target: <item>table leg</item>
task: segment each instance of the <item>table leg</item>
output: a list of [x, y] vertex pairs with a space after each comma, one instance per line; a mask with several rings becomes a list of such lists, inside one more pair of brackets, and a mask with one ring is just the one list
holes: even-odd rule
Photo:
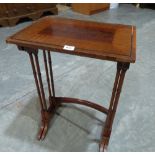
[[[54, 84], [53, 77], [52, 66], [50, 53], [48, 51], [49, 68], [47, 63], [46, 54], [44, 50], [43, 52], [44, 62], [46, 74], [47, 81], [49, 93], [49, 106], [47, 106], [44, 89], [42, 80], [42, 76], [41, 75], [39, 62], [38, 55], [38, 51], [36, 50], [35, 49], [32, 53], [32, 49], [31, 51], [27, 53], [29, 53], [30, 60], [32, 68], [35, 81], [39, 98], [40, 101], [41, 113], [42, 120], [40, 130], [38, 135], [38, 139], [44, 139], [48, 129], [49, 123], [51, 119], [51, 118], [54, 114], [56, 108], [55, 97]], [[49, 74], [49, 70], [47, 69], [50, 69], [50, 76]], [[51, 79], [51, 83], [50, 81], [49, 79]], [[52, 91], [51, 89], [52, 87]], [[51, 100], [52, 99], [54, 100]]]
[[114, 84], [112, 95], [109, 108], [107, 116], [104, 127], [102, 133], [100, 145], [100, 151], [106, 151], [109, 141], [111, 133], [113, 121], [115, 116], [116, 111], [122, 87], [125, 75], [126, 72], [129, 67], [129, 65], [131, 64], [127, 63], [118, 62], [117, 65], [117, 71]]
[[50, 74], [51, 88], [52, 88], [53, 96], [54, 97], [50, 98], [51, 102], [52, 102], [52, 104], [53, 102], [55, 109], [57, 104], [55, 98], [55, 94], [54, 81], [53, 76], [52, 63], [51, 58], [50, 51], [48, 51], [48, 59]]
[[125, 75], [126, 72], [129, 67], [129, 63], [118, 62], [117, 65], [117, 71], [116, 75], [112, 94], [109, 109], [107, 109], [96, 104], [83, 100], [76, 99], [70, 98], [59, 97], [55, 97], [54, 83], [53, 76], [52, 65], [50, 51], [47, 51], [48, 56], [48, 60], [46, 57], [46, 51], [43, 51], [44, 65], [45, 65], [46, 77], [48, 86], [49, 98], [49, 107], [47, 106], [45, 96], [43, 84], [41, 75], [39, 62], [38, 57], [38, 51], [36, 50], [32, 50], [28, 51], [30, 59], [33, 72], [36, 85], [39, 98], [40, 102], [41, 111], [42, 121], [41, 127], [38, 135], [38, 139], [44, 139], [48, 129], [49, 123], [56, 110], [61, 104], [61, 102], [67, 102], [71, 103], [76, 102], [76, 103], [88, 106], [107, 114], [107, 116], [104, 127], [102, 132], [100, 146], [100, 151], [105, 151], [107, 148], [109, 141], [111, 133], [113, 121], [115, 116], [116, 111], [120, 94], [122, 87]]
[[[55, 98], [55, 94], [54, 83], [53, 78], [52, 65], [50, 52], [48, 52], [48, 59], [50, 71], [50, 76], [49, 74], [47, 60], [46, 56], [46, 52], [44, 49], [43, 52], [44, 62], [45, 68], [47, 81], [49, 94], [49, 99], [50, 107], [51, 105], [54, 109], [56, 105]], [[52, 86], [52, 90], [51, 92], [51, 88]]]

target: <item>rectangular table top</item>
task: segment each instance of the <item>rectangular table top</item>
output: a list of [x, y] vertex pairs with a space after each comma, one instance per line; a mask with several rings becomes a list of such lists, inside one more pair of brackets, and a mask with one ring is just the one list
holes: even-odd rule
[[94, 22], [57, 17], [44, 17], [22, 30], [11, 36], [7, 38], [6, 42], [16, 44], [17, 46], [28, 47], [38, 49], [51, 50], [56, 52], [60, 52], [64, 53], [77, 55], [95, 58], [114, 61], [129, 62], [135, 62], [136, 56], [136, 30], [135, 26], [118, 24], [114, 24]]

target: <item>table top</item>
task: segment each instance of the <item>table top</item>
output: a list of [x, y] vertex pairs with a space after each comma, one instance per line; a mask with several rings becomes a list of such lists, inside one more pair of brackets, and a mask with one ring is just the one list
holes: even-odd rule
[[35, 22], [31, 25], [11, 36], [6, 39], [7, 43], [12, 43], [18, 46], [27, 47], [38, 49], [50, 50], [56, 52], [60, 52], [70, 54], [83, 56], [101, 59], [114, 61], [129, 62], [135, 62], [136, 56], [136, 26], [117, 24], [102, 23], [89, 21], [77, 20], [67, 18], [55, 17], [44, 17]]

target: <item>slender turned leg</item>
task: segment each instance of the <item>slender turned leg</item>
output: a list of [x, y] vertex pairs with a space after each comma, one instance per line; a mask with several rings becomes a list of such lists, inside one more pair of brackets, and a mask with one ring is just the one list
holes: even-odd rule
[[38, 140], [43, 139], [44, 139], [45, 136], [47, 132], [49, 119], [48, 118], [47, 108], [45, 94], [43, 86], [42, 78], [41, 75], [39, 62], [38, 57], [38, 52], [34, 52], [36, 53], [33, 53], [35, 58], [36, 67], [38, 75], [38, 77], [40, 85], [40, 89], [42, 97], [42, 100], [44, 107], [41, 111], [42, 118], [42, 122], [40, 130], [38, 136]]
[[123, 83], [124, 78], [126, 72], [129, 67], [129, 63], [118, 62], [117, 65], [117, 71], [111, 99], [109, 109], [107, 109], [98, 105], [88, 101], [71, 98], [59, 97], [55, 97], [54, 83], [53, 76], [52, 65], [50, 53], [48, 50], [48, 65], [45, 51], [43, 51], [44, 62], [48, 87], [49, 96], [49, 100], [50, 106], [47, 108], [43, 84], [41, 75], [39, 62], [38, 57], [38, 52], [37, 50], [29, 49], [31, 50], [27, 50], [29, 54], [30, 60], [31, 63], [34, 76], [38, 94], [40, 102], [41, 111], [42, 121], [41, 127], [38, 135], [38, 139], [44, 139], [45, 136], [47, 132], [50, 120], [53, 115], [61, 102], [67, 102], [72, 103], [76, 102], [79, 104], [85, 105], [93, 108], [107, 114], [107, 116], [103, 130], [100, 145], [100, 151], [105, 151], [107, 148], [109, 141], [112, 128], [112, 126], [116, 111], [120, 94]]
[[47, 110], [46, 99], [45, 98], [45, 94], [43, 86], [42, 78], [41, 75], [39, 62], [38, 57], [38, 52], [36, 52], [34, 53], [36, 66], [39, 82], [40, 84], [40, 89], [43, 102], [42, 100], [44, 108], [44, 110]]
[[[38, 136], [38, 139], [44, 139], [45, 136], [47, 132], [48, 128], [49, 122], [53, 113], [50, 112], [53, 112], [54, 106], [53, 106], [50, 101], [50, 106], [48, 109], [47, 107], [45, 95], [42, 79], [41, 75], [39, 62], [38, 57], [38, 51], [36, 50], [30, 51], [30, 52], [28, 51], [33, 72], [37, 89], [38, 94], [40, 102], [41, 112], [42, 119], [41, 126]], [[49, 93], [49, 98], [52, 98], [51, 85], [50, 86], [49, 75], [47, 63], [45, 52], [44, 50], [44, 61], [46, 73], [47, 80]]]
[[[52, 95], [53, 89], [54, 91], [54, 85], [52, 88], [52, 93], [51, 91], [51, 86], [49, 74], [47, 62], [46, 54], [45, 49], [43, 52], [44, 62], [46, 74], [47, 81], [49, 94], [49, 102], [51, 107], [55, 108], [55, 104], [54, 106], [55, 102], [54, 104], [51, 99], [52, 99]], [[53, 93], [54, 95], [55, 98], [55, 92]], [[52, 80], [52, 85], [54, 83]], [[52, 67], [50, 67], [50, 70], [51, 70]], [[51, 72], [52, 71], [50, 71], [50, 72]], [[53, 74], [52, 73], [52, 75], [53, 75]], [[53, 79], [53, 78], [52, 77], [52, 79]]]
[[36, 70], [34, 62], [33, 56], [31, 52], [29, 52], [29, 55], [31, 64], [34, 77], [36, 86], [37, 88], [37, 90], [39, 98], [41, 109], [42, 110], [44, 110], [44, 108], [43, 104], [40, 90], [39, 86], [39, 82], [37, 77]]
[[50, 51], [48, 51], [48, 59], [50, 74], [50, 78], [52, 90], [53, 95], [52, 99], [51, 97], [50, 100], [54, 105], [55, 109], [56, 107], [56, 103], [55, 96], [55, 92], [54, 83], [53, 76], [52, 63], [51, 58]]
[[118, 102], [120, 95], [123, 83], [123, 82], [125, 75], [126, 72], [129, 67], [129, 63], [125, 63], [119, 62], [117, 64], [117, 71], [115, 79], [115, 81], [114, 85], [111, 99], [109, 108], [107, 117], [105, 123], [102, 133], [100, 145], [100, 151], [106, 151], [109, 141], [111, 133], [113, 121], [115, 116], [116, 111], [118, 103]]

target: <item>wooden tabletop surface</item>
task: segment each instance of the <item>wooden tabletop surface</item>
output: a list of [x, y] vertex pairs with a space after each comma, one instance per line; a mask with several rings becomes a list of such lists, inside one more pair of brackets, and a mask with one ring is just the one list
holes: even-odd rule
[[128, 25], [114, 24], [103, 23], [71, 19], [58, 17], [44, 17], [34, 23], [26, 28], [7, 38], [6, 42], [16, 44], [17, 46], [30, 47], [30, 48], [50, 50], [55, 52], [59, 52], [83, 56], [101, 59], [114, 61], [129, 62], [135, 62], [136, 56], [136, 30], [135, 26]]

